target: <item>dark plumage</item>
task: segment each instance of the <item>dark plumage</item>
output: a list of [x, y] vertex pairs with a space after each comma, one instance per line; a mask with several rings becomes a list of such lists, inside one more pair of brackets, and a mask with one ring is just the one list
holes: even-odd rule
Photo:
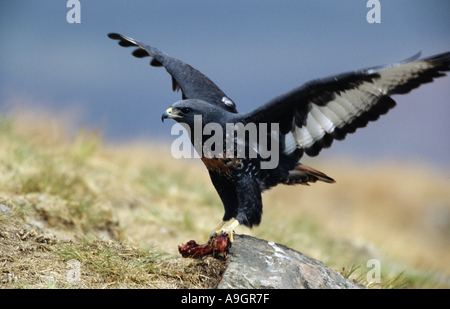
[[[263, 169], [260, 163], [269, 161], [258, 151], [256, 157], [249, 157], [253, 145], [245, 139], [245, 156], [239, 156], [236, 152], [238, 145], [244, 141], [234, 138], [234, 153], [225, 157], [211, 157], [204, 153], [202, 159], [209, 172], [212, 181], [224, 205], [225, 211], [223, 220], [229, 222], [218, 227], [217, 231], [232, 232], [232, 228], [237, 225], [235, 219], [241, 224], [251, 227], [261, 222], [262, 210], [261, 192], [278, 184], [306, 184], [317, 181], [334, 182], [332, 178], [299, 162], [304, 152], [310, 156], [316, 156], [324, 148], [329, 148], [334, 140], [343, 140], [348, 133], [352, 133], [383, 115], [396, 104], [390, 95], [407, 93], [425, 83], [432, 82], [434, 78], [444, 76], [443, 71], [450, 71], [450, 52], [419, 60], [419, 54], [400, 63], [371, 68], [322, 79], [313, 80], [271, 100], [251, 112], [243, 114], [237, 112], [235, 104], [210, 80], [200, 72], [188, 65], [167, 55], [156, 49], [119, 34], [108, 34], [110, 38], [118, 40], [121, 46], [137, 46], [132, 55], [140, 58], [148, 56], [154, 57], [150, 63], [154, 66], [164, 66], [172, 76], [173, 90], [182, 90], [182, 100], [176, 103], [163, 114], [163, 119], [170, 118], [189, 127], [190, 132], [194, 132], [194, 115], [202, 115], [202, 127], [211, 122], [217, 123], [224, 129], [223, 138], [217, 147], [225, 146], [226, 140], [225, 127], [227, 123], [245, 125], [254, 123], [258, 130], [262, 130], [260, 124], [268, 124], [268, 129], [263, 135], [270, 148], [271, 143], [279, 148], [279, 159], [275, 168]], [[201, 145], [213, 135], [202, 135]], [[271, 124], [278, 124], [279, 131], [271, 130]], [[195, 144], [193, 133], [190, 140]]]

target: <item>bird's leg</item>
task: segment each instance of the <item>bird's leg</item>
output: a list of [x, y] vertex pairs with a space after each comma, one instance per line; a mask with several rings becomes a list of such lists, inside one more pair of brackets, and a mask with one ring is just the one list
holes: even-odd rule
[[228, 235], [228, 237], [231, 243], [233, 242], [233, 236], [234, 228], [238, 226], [239, 224], [238, 220], [234, 218], [231, 219], [227, 221], [222, 221], [216, 228], [212, 233], [210, 237], [211, 238], [218, 234], [220, 235], [224, 234]]
[[229, 221], [222, 221], [213, 231], [210, 236], [211, 236], [217, 233], [218, 230], [220, 233], [221, 228]]

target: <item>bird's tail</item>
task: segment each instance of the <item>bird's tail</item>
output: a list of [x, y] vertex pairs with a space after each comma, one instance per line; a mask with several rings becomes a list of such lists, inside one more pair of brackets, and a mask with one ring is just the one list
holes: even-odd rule
[[314, 183], [317, 181], [322, 181], [328, 183], [333, 183], [336, 181], [323, 173], [310, 167], [300, 163], [294, 169], [289, 172], [289, 179], [286, 184], [292, 185], [295, 184], [309, 185], [309, 182]]

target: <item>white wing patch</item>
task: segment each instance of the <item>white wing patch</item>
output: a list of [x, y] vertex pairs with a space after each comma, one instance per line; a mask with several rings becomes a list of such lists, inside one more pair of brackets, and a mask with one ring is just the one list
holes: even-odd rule
[[358, 89], [353, 89], [342, 92], [324, 106], [319, 106], [311, 102], [311, 109], [308, 114], [305, 127], [299, 128], [297, 126], [293, 134], [299, 146], [303, 148], [311, 147], [316, 142], [323, 138], [326, 133], [331, 133], [337, 128], [341, 128], [345, 125], [351, 123], [365, 112], [369, 111], [372, 106], [377, 103], [380, 96], [385, 94], [378, 86], [371, 83], [362, 83]]
[[397, 66], [393, 66], [385, 71], [378, 72], [382, 77], [374, 81], [373, 86], [383, 90], [384, 94], [391, 90], [396, 86], [405, 82], [411, 79], [418, 77], [422, 72], [434, 67], [434, 64], [427, 61], [418, 61], [414, 62], [403, 64]]
[[328, 102], [326, 106], [318, 106], [315, 104], [311, 104], [311, 109], [307, 117], [306, 124], [303, 128], [296, 127], [294, 135], [300, 147], [305, 148], [311, 147], [315, 142], [323, 138], [326, 133], [332, 133], [337, 128], [341, 128], [346, 124], [350, 123], [371, 107], [369, 105], [365, 100], [358, 97], [356, 91], [351, 91], [343, 92], [332, 101]]
[[[374, 71], [369, 73], [379, 73], [381, 77], [370, 82], [364, 82], [356, 88], [336, 94], [335, 98], [324, 106], [319, 106], [313, 103], [306, 119], [306, 125], [300, 128], [296, 126], [292, 136], [299, 147], [304, 149], [312, 146], [315, 142], [320, 140], [324, 137], [326, 133], [331, 133], [337, 128], [341, 128], [351, 123], [365, 112], [367, 112], [378, 102], [380, 97], [384, 96], [397, 86], [404, 83], [418, 76], [425, 70], [433, 67], [433, 64], [423, 61], [419, 61], [390, 67], [389, 68], [378, 72]], [[286, 135], [286, 141], [288, 141], [288, 135]]]
[[336, 96], [336, 98], [334, 101], [338, 104], [342, 106], [346, 113], [345, 118], [346, 118], [346, 122], [350, 122], [353, 119], [361, 114], [362, 114], [363, 110], [362, 110], [356, 105], [352, 103], [355, 99], [354, 94], [349, 93], [347, 96]]
[[293, 133], [294, 137], [298, 144], [301, 148], [306, 148], [310, 146], [314, 143], [314, 139], [312, 137], [309, 133], [309, 131], [305, 128], [307, 127], [298, 128], [300, 127], [295, 126], [295, 130]]
[[306, 126], [306, 129], [311, 137], [314, 141], [319, 139], [324, 136], [325, 132], [326, 133], [322, 127], [316, 120], [310, 112], [308, 115]]
[[235, 103], [230, 99], [228, 97], [224, 96], [222, 99], [222, 103], [223, 101], [227, 106], [234, 107], [235, 107]]
[[316, 121], [326, 132], [330, 132], [334, 131], [335, 127], [335, 125], [327, 116], [323, 114], [319, 107], [314, 104], [311, 109], [310, 112], [311, 115]]
[[[318, 108], [326, 118], [330, 120], [330, 121], [335, 127], [340, 128], [345, 125], [345, 123], [342, 118], [341, 118], [327, 106], [318, 106]], [[329, 131], [326, 132], [331, 132], [335, 129], [333, 128]]]
[[285, 135], [285, 148], [284, 153], [286, 154], [290, 154], [294, 152], [295, 151], [297, 147], [297, 143], [292, 132], [289, 132], [289, 133]]
[[351, 116], [342, 105], [339, 104], [335, 101], [331, 101], [325, 106], [328, 108], [338, 117], [340, 118], [343, 123], [346, 123], [350, 121], [351, 120]]

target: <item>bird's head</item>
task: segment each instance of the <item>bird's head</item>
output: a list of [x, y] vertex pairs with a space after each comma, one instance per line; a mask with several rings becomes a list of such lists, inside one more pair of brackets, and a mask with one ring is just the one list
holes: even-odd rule
[[[224, 110], [214, 105], [201, 100], [191, 99], [176, 102], [163, 113], [162, 118], [162, 122], [165, 119], [173, 119], [179, 123], [188, 125], [189, 127], [194, 128], [195, 121], [201, 121], [201, 126], [204, 127], [208, 123], [214, 122], [221, 123], [229, 117], [231, 113]], [[200, 116], [202, 117], [195, 117]]]

